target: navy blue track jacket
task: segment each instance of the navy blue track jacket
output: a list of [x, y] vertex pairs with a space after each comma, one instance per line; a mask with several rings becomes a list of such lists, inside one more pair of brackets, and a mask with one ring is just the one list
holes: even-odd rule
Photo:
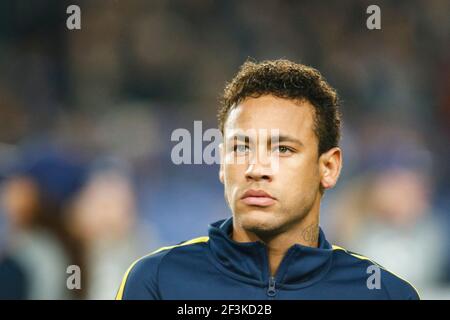
[[213, 223], [209, 228], [209, 236], [197, 238], [174, 246], [162, 248], [134, 262], [126, 273], [115, 299], [138, 299], [205, 300], [209, 299], [228, 300], [253, 299], [257, 300], [270, 299], [419, 299], [419, 295], [412, 285], [365, 257], [351, 252], [338, 246], [330, 245], [320, 228], [318, 249], [297, 244], [289, 248], [280, 265], [275, 276], [270, 276], [267, 249], [262, 242], [239, 243], [230, 238], [233, 223], [231, 218]]

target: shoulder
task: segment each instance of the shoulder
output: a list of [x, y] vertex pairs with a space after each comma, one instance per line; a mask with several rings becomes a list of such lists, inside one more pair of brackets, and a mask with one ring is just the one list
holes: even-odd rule
[[367, 278], [376, 273], [377, 271], [380, 275], [380, 280], [382, 288], [385, 291], [388, 298], [396, 300], [416, 300], [421, 299], [417, 289], [409, 282], [393, 272], [387, 269], [368, 257], [348, 250], [342, 247], [336, 245], [332, 245], [336, 265], [353, 274], [363, 275]]
[[208, 242], [209, 238], [205, 236], [196, 238], [171, 246], [163, 247], [140, 258], [133, 262], [126, 272], [123, 278], [116, 296], [116, 300], [129, 299], [159, 299], [158, 284], [158, 275], [160, 267], [168, 255], [178, 255], [183, 256], [200, 249]]

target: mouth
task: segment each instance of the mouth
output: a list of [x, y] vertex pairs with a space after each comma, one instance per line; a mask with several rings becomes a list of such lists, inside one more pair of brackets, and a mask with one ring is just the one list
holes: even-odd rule
[[276, 198], [272, 196], [268, 193], [262, 190], [258, 190], [250, 189], [245, 192], [241, 198], [241, 201], [245, 204], [251, 206], [255, 206], [266, 207], [270, 206], [274, 204], [276, 200]]

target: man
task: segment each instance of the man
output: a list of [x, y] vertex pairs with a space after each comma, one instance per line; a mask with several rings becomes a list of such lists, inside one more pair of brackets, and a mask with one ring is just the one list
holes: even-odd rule
[[209, 229], [209, 236], [197, 238], [171, 247], [166, 247], [140, 259], [129, 268], [118, 291], [116, 299], [419, 299], [418, 293], [411, 285], [365, 257], [329, 244], [319, 225], [320, 202], [326, 189], [332, 188], [337, 182], [342, 166], [342, 152], [338, 146], [340, 127], [339, 101], [336, 93], [316, 69], [284, 60], [259, 62], [246, 62], [225, 89], [219, 116], [219, 125], [224, 138], [221, 151], [220, 181], [224, 184], [225, 198], [232, 212], [232, 217], [212, 224]]

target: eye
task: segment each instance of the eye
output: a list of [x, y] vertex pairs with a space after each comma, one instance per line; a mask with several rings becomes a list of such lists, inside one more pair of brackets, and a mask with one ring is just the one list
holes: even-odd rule
[[277, 152], [278, 152], [282, 154], [287, 154], [292, 152], [294, 151], [290, 148], [286, 146], [280, 145], [282, 146], [278, 146], [274, 148], [276, 153]]
[[241, 145], [236, 145], [233, 147], [233, 151], [237, 153], [244, 153], [248, 151], [248, 147], [247, 145], [239, 144]]

